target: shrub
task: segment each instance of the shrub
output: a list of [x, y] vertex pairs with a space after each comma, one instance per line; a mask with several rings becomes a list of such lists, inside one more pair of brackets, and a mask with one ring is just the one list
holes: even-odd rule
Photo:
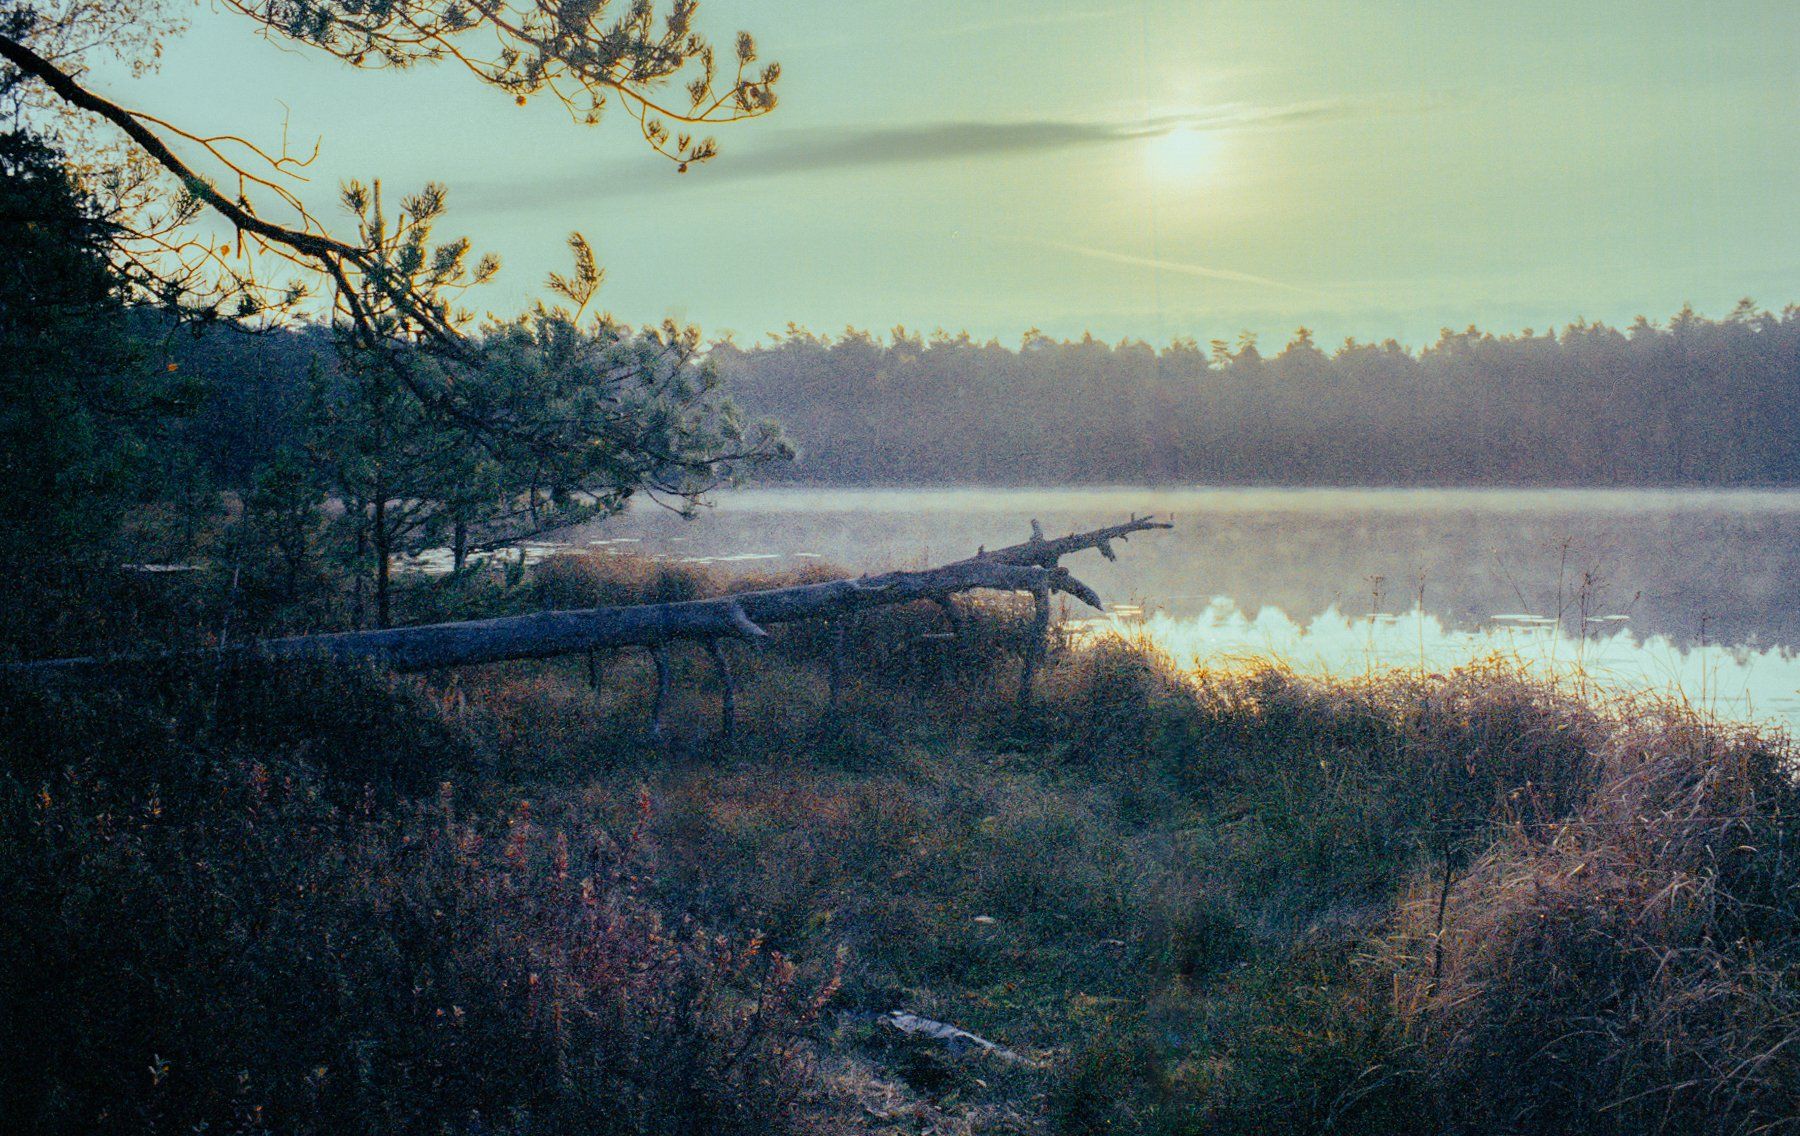
[[368, 665], [236, 658], [222, 661], [172, 659], [119, 671], [95, 683], [51, 684], [24, 675], [0, 675], [0, 732], [11, 748], [8, 772], [31, 788], [66, 771], [142, 788], [157, 782], [172, 786], [205, 769], [208, 754], [244, 753], [263, 759], [286, 756], [320, 771], [319, 787], [341, 801], [355, 801], [371, 790], [383, 798], [429, 790], [448, 773], [476, 764], [481, 741], [472, 715], [458, 713], [417, 680], [398, 677]]
[[719, 593], [720, 581], [702, 565], [665, 561], [643, 556], [590, 553], [568, 553], [549, 557], [535, 566], [527, 579], [533, 608], [539, 609], [577, 608], [688, 601]]
[[[118, 735], [152, 743], [151, 768], [183, 770], [180, 781], [130, 775], [130, 754], [91, 751], [0, 776], [0, 876], [9, 882], [8, 902], [0, 911], [0, 1129], [49, 1133], [239, 1131], [347, 1132], [760, 1132], [800, 1126], [810, 1080], [807, 1029], [836, 986], [831, 976], [808, 977], [755, 936], [731, 940], [662, 916], [650, 898], [643, 824], [623, 837], [591, 825], [551, 831], [522, 804], [499, 823], [459, 814], [447, 784], [436, 802], [387, 804], [335, 791], [319, 768], [272, 747], [257, 755], [250, 722], [214, 732], [210, 749], [119, 702], [43, 701], [79, 722], [126, 718]], [[282, 713], [267, 705], [260, 717], [280, 736]]]

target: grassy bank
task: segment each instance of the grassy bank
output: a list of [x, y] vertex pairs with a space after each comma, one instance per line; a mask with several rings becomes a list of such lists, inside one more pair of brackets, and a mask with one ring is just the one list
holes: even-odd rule
[[[1800, 1128], [1800, 875], [1786, 832], [1797, 802], [1787, 741], [1708, 721], [1670, 703], [1589, 704], [1501, 665], [1333, 682], [1264, 668], [1184, 675], [1145, 646], [1112, 640], [1053, 653], [1031, 715], [1015, 710], [1017, 611], [998, 601], [976, 609], [969, 643], [947, 644], [936, 609], [873, 612], [854, 625], [843, 709], [827, 714], [824, 628], [784, 627], [765, 650], [737, 652], [740, 735], [729, 748], [715, 735], [719, 689], [704, 654], [680, 652], [672, 745], [645, 741], [649, 665], [634, 655], [564, 660], [410, 679], [326, 667], [166, 672], [106, 691], [0, 690], [0, 730], [11, 752], [0, 787], [0, 1109], [16, 1131], [549, 1132], [790, 1131], [1147, 1132], [1754, 1132]], [[614, 556], [552, 560], [526, 577], [422, 584], [407, 598], [415, 617], [699, 595], [745, 582]], [[1024, 1055], [1009, 1063], [902, 1037], [879, 1020], [896, 1007], [959, 1025]]]

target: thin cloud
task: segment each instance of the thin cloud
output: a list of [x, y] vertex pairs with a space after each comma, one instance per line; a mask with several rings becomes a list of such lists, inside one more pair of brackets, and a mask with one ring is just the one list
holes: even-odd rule
[[730, 149], [721, 157], [682, 176], [666, 164], [643, 164], [612, 174], [570, 175], [540, 179], [524, 194], [515, 184], [470, 187], [477, 206], [505, 203], [514, 207], [589, 199], [714, 187], [752, 180], [829, 171], [915, 165], [1113, 145], [1162, 136], [1178, 131], [1218, 131], [1255, 126], [1283, 126], [1368, 114], [1371, 104], [1336, 101], [1318, 101], [1270, 107], [1230, 103], [1190, 112], [1121, 121], [1040, 120], [1007, 122], [963, 121], [850, 128], [826, 128], [773, 134], [757, 149]]
[[1303, 295], [1317, 295], [1312, 290], [1253, 274], [1230, 269], [1131, 254], [1056, 241], [1021, 238], [1006, 238], [1012, 241], [1065, 252], [1086, 258], [1207, 279], [1252, 284]]

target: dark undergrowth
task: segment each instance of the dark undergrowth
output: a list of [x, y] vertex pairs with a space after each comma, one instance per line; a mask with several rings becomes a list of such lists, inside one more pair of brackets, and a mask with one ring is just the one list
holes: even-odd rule
[[[1661, 704], [1596, 705], [1494, 662], [1444, 675], [1396, 674], [1338, 683], [1263, 667], [1184, 675], [1145, 645], [1105, 639], [1053, 651], [1029, 714], [1015, 707], [1020, 611], [1001, 600], [971, 607], [968, 639], [951, 641], [935, 607], [868, 612], [849, 626], [842, 707], [828, 709], [829, 627], [794, 625], [761, 650], [727, 647], [739, 685], [739, 736], [718, 737], [719, 681], [702, 651], [679, 649], [668, 742], [646, 740], [650, 667], [634, 652], [401, 679], [337, 667], [168, 668], [99, 690], [51, 689], [9, 678], [0, 693], [0, 873], [0, 1129], [27, 1132], [676, 1132], [680, 1131], [1734, 1133], [1800, 1131], [1800, 871], [1786, 830], [1797, 801], [1788, 743]], [[494, 574], [408, 592], [411, 618], [705, 595], [758, 583], [621, 557], [554, 559], [508, 586]], [[896, 1007], [957, 1024], [1019, 1052], [1020, 1062], [951, 1053], [898, 1036], [878, 1019]]]

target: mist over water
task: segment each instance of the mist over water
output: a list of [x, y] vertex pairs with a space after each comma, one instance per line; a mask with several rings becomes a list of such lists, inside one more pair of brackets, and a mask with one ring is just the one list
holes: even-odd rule
[[1604, 688], [1678, 690], [1725, 714], [1800, 720], [1800, 604], [1800, 491], [1309, 489], [1120, 489], [759, 489], [727, 494], [693, 522], [648, 506], [566, 535], [571, 543], [766, 569], [822, 560], [861, 572], [938, 563], [1023, 540], [1034, 517], [1053, 535], [1152, 513], [1177, 525], [1121, 544], [1116, 564], [1085, 552], [1064, 563], [1121, 610], [1107, 618], [1123, 630], [1146, 634], [1185, 663], [1254, 656], [1340, 673], [1387, 666], [1446, 667], [1498, 652]]

